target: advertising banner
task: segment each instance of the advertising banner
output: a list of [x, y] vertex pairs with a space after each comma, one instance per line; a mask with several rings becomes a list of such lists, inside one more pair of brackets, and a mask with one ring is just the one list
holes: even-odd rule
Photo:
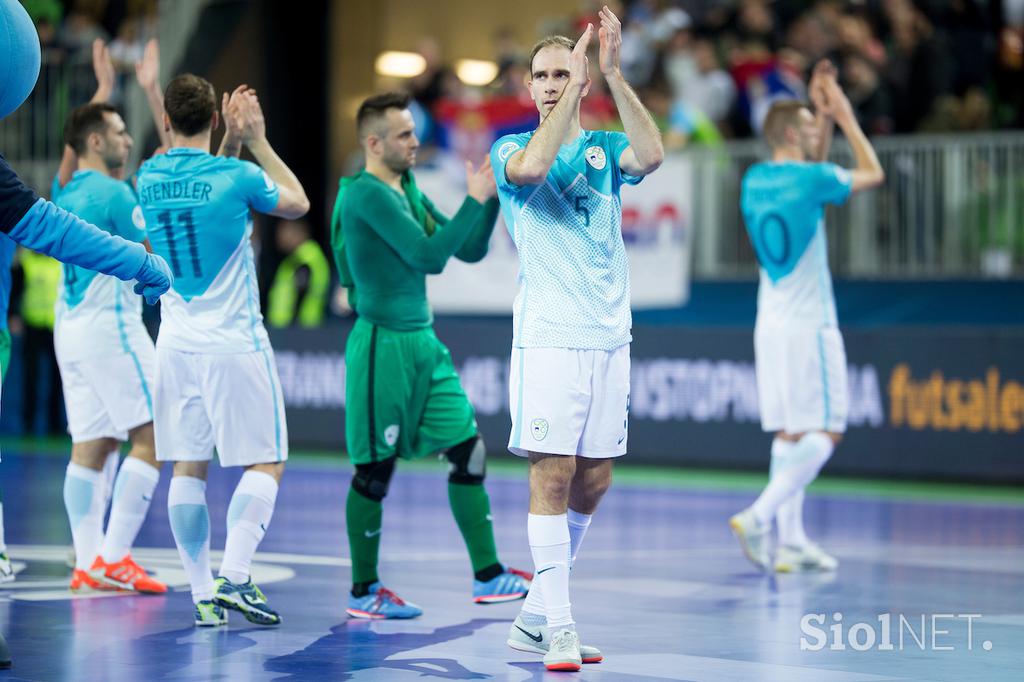
[[[827, 467], [831, 473], [980, 480], [1006, 483], [1024, 481], [1024, 360], [1019, 350], [1024, 344], [1024, 330], [930, 328], [851, 330], [844, 333], [849, 363], [849, 424], [847, 434]], [[721, 468], [765, 469], [771, 437], [760, 430], [751, 330], [735, 328], [701, 329], [665, 325], [634, 328], [628, 457], [640, 461]], [[288, 414], [290, 435], [295, 445], [344, 450], [344, 342], [349, 325], [320, 330], [274, 332], [273, 338]], [[439, 320], [437, 336], [448, 345], [492, 453], [502, 451], [509, 435], [508, 370], [512, 322], [505, 319]]]

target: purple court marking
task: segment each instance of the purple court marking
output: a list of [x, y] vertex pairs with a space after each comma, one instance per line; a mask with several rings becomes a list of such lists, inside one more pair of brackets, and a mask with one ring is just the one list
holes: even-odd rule
[[[743, 559], [725, 520], [753, 499], [750, 493], [679, 490], [665, 487], [614, 486], [594, 520], [573, 573], [573, 610], [583, 640], [602, 647], [606, 660], [576, 676], [544, 672], [539, 657], [510, 650], [503, 642], [519, 604], [472, 605], [470, 565], [447, 504], [444, 466], [434, 472], [399, 470], [385, 505], [381, 576], [388, 586], [426, 609], [420, 620], [379, 622], [349, 620], [343, 613], [349, 576], [343, 514], [349, 471], [293, 462], [286, 472], [273, 521], [257, 559], [257, 576], [285, 623], [275, 630], [252, 626], [232, 612], [229, 628], [203, 632], [191, 626], [191, 603], [186, 589], [162, 597], [34, 598], [61, 591], [70, 571], [62, 564], [71, 542], [61, 495], [65, 462], [56, 457], [19, 455], [6, 450], [0, 475], [11, 558], [24, 566], [14, 584], [0, 585], [0, 624], [11, 645], [16, 667], [0, 674], [0, 680], [411, 680], [415, 679], [758, 680], [808, 681], [1018, 679], [1024, 660], [1024, 507], [899, 502], [888, 500], [811, 497], [807, 504], [807, 532], [841, 560], [837, 575], [761, 576]], [[488, 481], [501, 558], [513, 566], [531, 569], [525, 530], [527, 492], [524, 480], [496, 476]], [[137, 558], [173, 578], [177, 565], [165, 508], [169, 471], [165, 471], [137, 546]], [[209, 491], [214, 550], [223, 548], [226, 505], [240, 472], [212, 468]], [[892, 651], [852, 649], [848, 635], [857, 623], [856, 644], [866, 643], [868, 625], [881, 638], [880, 614], [891, 614]], [[800, 650], [802, 617], [822, 613], [823, 650]], [[832, 650], [832, 625], [842, 625], [844, 650]], [[967, 636], [965, 614], [973, 614], [970, 651]], [[931, 614], [953, 614], [938, 620], [933, 634]]]

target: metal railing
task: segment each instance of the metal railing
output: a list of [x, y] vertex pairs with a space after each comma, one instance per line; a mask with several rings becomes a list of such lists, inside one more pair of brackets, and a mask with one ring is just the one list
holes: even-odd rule
[[[877, 278], [1024, 277], [1024, 132], [995, 133], [884, 137], [873, 141], [887, 176], [884, 187], [855, 196], [843, 207], [828, 207], [826, 214], [831, 267], [835, 276]], [[756, 272], [756, 262], [739, 210], [740, 182], [747, 167], [767, 156], [767, 149], [758, 142], [733, 142], [718, 150], [685, 151], [695, 164], [693, 179], [694, 276], [706, 278], [750, 277]], [[850, 149], [838, 140], [829, 159], [849, 168], [854, 164]]]

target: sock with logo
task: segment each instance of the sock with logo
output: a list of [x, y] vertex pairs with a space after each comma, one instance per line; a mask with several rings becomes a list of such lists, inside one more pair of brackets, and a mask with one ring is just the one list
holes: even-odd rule
[[543, 600], [548, 625], [552, 632], [562, 629], [574, 629], [569, 596], [569, 571], [570, 537], [566, 514], [552, 515], [528, 514], [528, 538], [535, 566], [534, 582], [540, 582], [540, 595]]
[[214, 592], [214, 584], [210, 563], [210, 526], [209, 513], [205, 497], [206, 481], [197, 478], [186, 476], [174, 476], [171, 480], [168, 495], [168, 513], [171, 527], [181, 560], [190, 584], [194, 603], [212, 599]]
[[448, 482], [449, 503], [454, 517], [469, 552], [472, 566], [476, 579], [486, 582], [501, 574], [504, 569], [498, 559], [495, 542], [488, 495], [482, 483], [465, 484]]
[[85, 467], [71, 461], [67, 467], [63, 493], [66, 510], [69, 518], [76, 558], [76, 569], [88, 571], [99, 553], [103, 538], [102, 526], [104, 513], [103, 486], [102, 472]]
[[[583, 514], [570, 508], [567, 512], [567, 522], [570, 539], [570, 572], [575, 562], [578, 551], [592, 519], [592, 514]], [[534, 579], [531, 585], [520, 614], [526, 623], [532, 625], [545, 623], [544, 601], [540, 581]]]
[[233, 494], [227, 513], [227, 537], [219, 575], [236, 584], [243, 584], [249, 581], [252, 559], [269, 526], [273, 513], [279, 486], [275, 477], [262, 471], [248, 470], [242, 476]]
[[152, 497], [159, 479], [159, 469], [136, 457], [127, 457], [120, 468], [114, 488], [110, 516], [101, 550], [101, 556], [106, 563], [114, 563], [121, 560], [129, 553], [149, 509]]
[[[362, 583], [364, 589], [378, 580], [377, 567], [382, 526], [382, 503], [368, 498], [353, 487], [350, 487], [346, 504], [346, 523], [350, 549], [352, 580], [354, 587]], [[357, 595], [353, 590], [353, 596], [365, 596]]]
[[802, 490], [815, 478], [822, 467], [832, 454], [834, 443], [825, 432], [808, 432], [787, 450], [780, 448], [777, 459], [773, 450], [772, 474], [768, 484], [751, 508], [761, 524], [770, 524], [783, 503], [795, 493]]

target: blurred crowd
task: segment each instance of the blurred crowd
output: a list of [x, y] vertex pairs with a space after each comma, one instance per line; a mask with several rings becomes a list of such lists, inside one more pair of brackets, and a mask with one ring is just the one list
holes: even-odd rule
[[[1024, 126], [1024, 0], [610, 0], [606, 3], [623, 19], [623, 71], [663, 128], [670, 148], [693, 143], [707, 144], [756, 135], [772, 101], [782, 98], [804, 98], [809, 71], [818, 59], [832, 59], [865, 130], [872, 134], [981, 130]], [[494, 55], [500, 74], [486, 89], [472, 88], [458, 81], [436, 42], [425, 39], [419, 49], [428, 64], [425, 72], [408, 83], [421, 109], [422, 127], [428, 139], [442, 146], [464, 146], [449, 136], [472, 134], [472, 116], [483, 117], [496, 134], [533, 127], [537, 116], [522, 85], [528, 69], [528, 42], [507, 29], [494, 34]], [[596, 81], [583, 109], [584, 127], [616, 127], [616, 111], [602, 84]], [[604, 2], [585, 0], [576, 16], [545, 20], [536, 33], [578, 35]]]
[[[156, 35], [158, 0], [21, 0], [38, 29], [42, 50], [42, 70], [40, 78], [44, 85], [52, 78], [62, 78], [69, 90], [66, 97], [72, 102], [88, 101], [95, 83], [90, 77], [92, 73], [92, 43], [98, 38], [108, 45], [111, 58], [118, 73], [126, 76], [134, 72], [134, 64], [141, 60], [146, 41]], [[84, 74], [82, 78], [73, 77], [79, 73]], [[116, 91], [112, 98], [119, 99]]]

